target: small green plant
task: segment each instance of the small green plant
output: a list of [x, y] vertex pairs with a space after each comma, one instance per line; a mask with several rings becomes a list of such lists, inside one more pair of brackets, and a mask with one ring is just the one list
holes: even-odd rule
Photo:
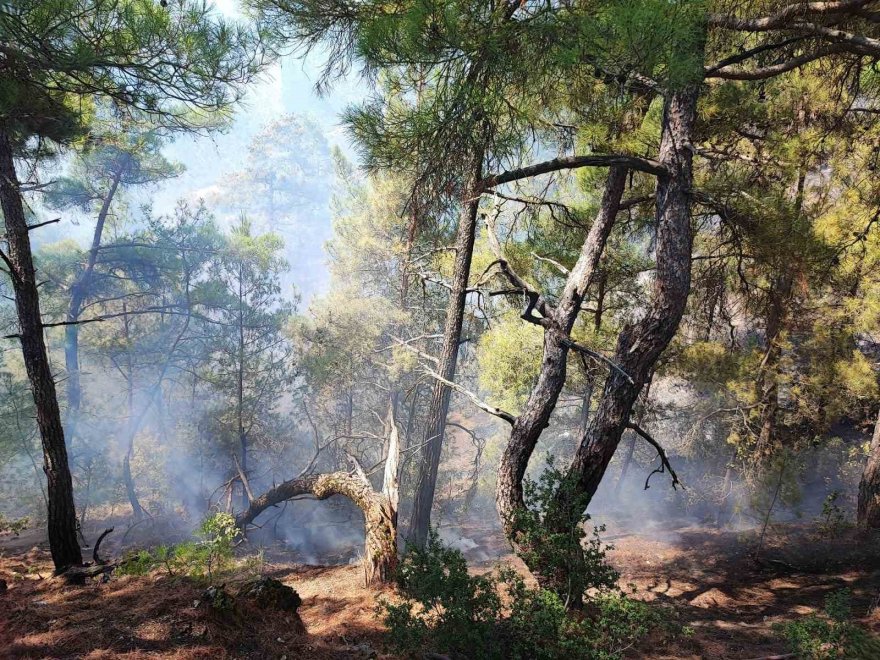
[[849, 526], [846, 513], [838, 502], [841, 496], [841, 491], [835, 490], [829, 493], [823, 502], [822, 511], [816, 522], [818, 528], [822, 535], [831, 538], [838, 538]]
[[27, 528], [29, 520], [26, 516], [19, 519], [11, 519], [6, 517], [0, 512], [0, 534], [9, 533], [13, 534], [14, 536], [18, 536], [20, 532]]
[[124, 558], [119, 569], [120, 574], [143, 575], [157, 567], [162, 566], [170, 576], [183, 575], [201, 580], [211, 581], [219, 574], [231, 570], [234, 544], [238, 531], [235, 525], [234, 517], [226, 513], [217, 513], [205, 518], [196, 532], [199, 539], [171, 546], [158, 546], [151, 551], [143, 550], [132, 553]]
[[125, 575], [140, 576], [145, 575], [155, 568], [157, 561], [155, 555], [148, 550], [143, 549], [139, 550], [127, 552], [123, 557], [116, 571], [117, 575]]
[[870, 635], [851, 620], [851, 593], [849, 589], [843, 589], [827, 595], [825, 602], [824, 616], [811, 615], [800, 619], [775, 626], [776, 630], [784, 636], [792, 652], [801, 658], [812, 660], [831, 660], [835, 658], [867, 659], [880, 657], [880, 641]]
[[433, 535], [424, 550], [412, 550], [401, 563], [396, 580], [404, 601], [397, 605], [386, 603], [380, 605], [391, 644], [400, 652], [414, 655], [430, 648], [454, 658], [517, 659], [554, 660], [558, 658], [577, 660], [610, 660], [616, 658], [661, 622], [657, 611], [646, 604], [629, 599], [618, 590], [602, 590], [590, 600], [588, 608], [574, 615], [568, 612], [562, 599], [553, 591], [528, 587], [522, 577], [510, 568], [503, 568], [494, 574], [478, 576], [470, 575], [464, 558], [459, 551], [445, 547]]

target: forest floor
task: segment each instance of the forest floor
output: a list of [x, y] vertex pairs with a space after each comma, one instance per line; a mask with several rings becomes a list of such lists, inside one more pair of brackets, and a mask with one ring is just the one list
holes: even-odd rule
[[[37, 534], [31, 531], [18, 538], [0, 538], [0, 578], [8, 582], [8, 590], [0, 596], [0, 658], [342, 658], [395, 657], [384, 653], [381, 618], [375, 609], [381, 598], [395, 598], [391, 590], [379, 591], [363, 587], [361, 569], [355, 565], [322, 567], [295, 564], [282, 548], [267, 547], [263, 572], [295, 588], [304, 602], [299, 609], [302, 625], [288, 614], [252, 609], [221, 617], [198, 605], [204, 586], [189, 580], [155, 573], [140, 577], [124, 576], [75, 588], [51, 577], [51, 561]], [[806, 525], [777, 526], [768, 533], [759, 562], [751, 556], [757, 533], [724, 531], [700, 526], [668, 524], [649, 533], [610, 528], [603, 537], [615, 545], [608, 558], [621, 574], [621, 586], [636, 585], [636, 597], [663, 605], [684, 634], [671, 634], [631, 653], [634, 658], [762, 658], [787, 651], [772, 625], [822, 610], [825, 595], [847, 586], [853, 593], [853, 612], [860, 624], [880, 633], [880, 617], [874, 609], [880, 595], [880, 542], [848, 531], [833, 539]], [[470, 557], [474, 572], [491, 570], [499, 559], [516, 564], [496, 534], [467, 527], [453, 536]]]

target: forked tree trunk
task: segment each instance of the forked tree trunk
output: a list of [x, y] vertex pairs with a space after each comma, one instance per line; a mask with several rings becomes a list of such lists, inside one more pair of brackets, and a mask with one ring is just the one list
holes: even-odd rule
[[870, 446], [868, 458], [859, 485], [857, 512], [857, 519], [860, 526], [871, 529], [880, 529], [880, 413], [878, 413]]
[[266, 509], [297, 496], [310, 495], [321, 501], [335, 495], [347, 496], [364, 514], [365, 526], [364, 570], [366, 585], [390, 582], [398, 563], [397, 544], [397, 515], [399, 500], [399, 434], [393, 415], [393, 406], [389, 406], [386, 428], [388, 440], [388, 449], [381, 492], [375, 491], [360, 467], [354, 473], [338, 472], [303, 476], [285, 482], [254, 499], [248, 508], [236, 517], [236, 525], [243, 531]]
[[[477, 226], [479, 199], [475, 192], [482, 164], [481, 156], [467, 182], [465, 200], [460, 214], [456, 238], [454, 267], [444, 329], [442, 350], [439, 359], [438, 372], [446, 381], [454, 381], [461, 338], [470, 272]], [[451, 389], [438, 379], [434, 385], [426, 424], [424, 444], [421, 455], [407, 542], [417, 547], [423, 547], [429, 534], [431, 514], [451, 394]]]
[[[580, 521], [582, 511], [576, 510], [575, 502], [587, 504], [595, 493], [628, 423], [633, 405], [647, 380], [655, 362], [674, 335], [684, 312], [690, 286], [690, 265], [692, 241], [690, 223], [690, 191], [692, 187], [692, 137], [699, 88], [692, 86], [671, 93], [665, 102], [659, 158], [667, 173], [658, 177], [656, 189], [656, 276], [652, 303], [643, 319], [621, 331], [613, 360], [622, 370], [612, 369], [606, 381], [602, 397], [576, 452], [566, 480], [574, 486], [557, 494], [559, 532], [567, 532]], [[580, 310], [581, 301], [592, 276], [617, 212], [625, 178], [625, 170], [611, 168], [599, 216], [593, 226], [577, 263], [555, 308], [545, 303], [540, 324], [545, 328], [543, 360], [538, 380], [522, 412], [515, 420], [511, 436], [502, 458], [496, 485], [496, 503], [509, 541], [520, 550], [520, 536], [516, 524], [517, 512], [524, 508], [522, 480], [540, 434], [547, 425], [565, 380], [565, 363], [570, 342], [569, 333]], [[529, 565], [530, 570], [541, 580], [542, 567]], [[555, 585], [551, 574], [547, 587], [564, 589], [564, 585]], [[572, 594], [574, 603], [579, 602], [580, 594]]]
[[565, 383], [569, 345], [567, 341], [579, 313], [583, 298], [591, 283], [618, 211], [626, 180], [626, 168], [612, 168], [609, 173], [599, 212], [585, 240], [578, 260], [570, 273], [558, 305], [552, 309], [546, 302], [540, 310], [546, 320], [543, 344], [543, 355], [540, 373], [521, 414], [516, 418], [500, 464], [496, 485], [496, 504], [509, 539], [515, 541], [516, 531], [513, 527], [514, 514], [523, 504], [523, 478], [533, 451], [542, 432], [548, 426], [550, 418]]
[[11, 141], [5, 127], [0, 124], [0, 196], [6, 231], [9, 276], [14, 290], [22, 353], [35, 404], [37, 423], [40, 431], [47, 482], [48, 512], [48, 535], [53, 561], [57, 572], [82, 563], [82, 554], [76, 538], [77, 528], [72, 483], [55, 385], [44, 340], [38, 290], [29, 237], [15, 166]]

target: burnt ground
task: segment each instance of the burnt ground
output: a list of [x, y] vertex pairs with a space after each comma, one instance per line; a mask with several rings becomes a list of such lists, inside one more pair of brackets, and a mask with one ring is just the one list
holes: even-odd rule
[[[304, 600], [299, 612], [305, 632], [294, 618], [282, 613], [246, 608], [221, 616], [193, 603], [201, 598], [203, 585], [157, 572], [143, 577], [115, 577], [104, 583], [96, 581], [84, 587], [71, 587], [52, 577], [50, 559], [35, 531], [18, 538], [0, 538], [0, 576], [10, 587], [0, 598], [0, 658], [332, 658], [385, 657], [381, 624], [375, 607], [382, 597], [394, 599], [392, 592], [364, 588], [360, 569], [357, 565], [311, 566], [293, 563], [296, 558], [282, 546], [267, 547], [263, 572], [295, 588]], [[811, 526], [779, 526], [769, 532], [759, 561], [752, 557], [756, 532], [735, 532], [681, 524], [636, 533], [610, 528], [603, 537], [615, 545], [608, 557], [621, 574], [621, 585], [636, 585], [636, 597], [664, 606], [675, 625], [689, 631], [654, 636], [631, 654], [636, 658], [763, 658], [788, 651], [772, 625], [821, 610], [826, 594], [847, 586], [853, 592], [853, 613], [867, 628], [880, 633], [880, 617], [871, 612], [880, 595], [880, 545], [878, 539], [848, 531], [833, 539], [821, 536]], [[497, 557], [518, 564], [504, 553], [504, 543], [490, 530], [469, 528], [457, 535], [476, 571], [491, 570]]]

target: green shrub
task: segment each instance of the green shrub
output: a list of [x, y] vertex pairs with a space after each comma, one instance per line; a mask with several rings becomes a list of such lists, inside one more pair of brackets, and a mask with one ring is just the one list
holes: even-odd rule
[[811, 615], [800, 619], [775, 626], [776, 630], [784, 636], [792, 652], [801, 658], [812, 660], [829, 660], [841, 657], [866, 660], [880, 657], [880, 641], [870, 635], [851, 620], [851, 593], [849, 589], [842, 589], [826, 596], [824, 616]]
[[197, 531], [198, 540], [186, 542], [172, 546], [158, 546], [151, 551], [141, 550], [127, 555], [120, 564], [118, 572], [123, 575], [143, 575], [155, 568], [162, 567], [172, 576], [182, 575], [201, 580], [212, 581], [217, 574], [227, 572], [231, 567], [234, 543], [238, 532], [232, 515], [225, 513], [216, 513], [205, 518]]
[[590, 517], [585, 513], [587, 497], [574, 494], [574, 484], [561, 472], [554, 468], [551, 457], [546, 469], [536, 482], [526, 478], [524, 482], [524, 499], [526, 506], [515, 514], [513, 523], [518, 535], [517, 554], [535, 574], [544, 587], [552, 590], [565, 602], [579, 601], [588, 589], [615, 589], [619, 575], [606, 561], [606, 553], [612, 546], [601, 543], [599, 534], [605, 530], [604, 526], [594, 527], [592, 536], [588, 538], [584, 526]]
[[16, 536], [18, 536], [20, 532], [27, 528], [30, 520], [26, 517], [18, 519], [13, 519], [7, 518], [0, 512], [0, 534], [5, 533], [10, 533]]
[[824, 536], [832, 538], [838, 538], [850, 526], [845, 510], [837, 503], [841, 495], [841, 491], [835, 490], [828, 494], [823, 502], [821, 515], [815, 520], [820, 533]]
[[433, 535], [424, 550], [412, 550], [402, 562], [397, 575], [397, 585], [404, 599], [400, 605], [381, 604], [390, 643], [400, 652], [415, 655], [429, 648], [454, 658], [517, 659], [553, 660], [559, 658], [578, 660], [611, 660], [618, 657], [661, 621], [657, 611], [646, 604], [631, 600], [616, 590], [604, 590], [596, 594], [583, 612], [569, 613], [560, 597], [550, 590], [530, 588], [514, 570], [506, 567], [491, 575], [473, 576], [468, 573], [466, 561], [459, 551], [445, 547]]

